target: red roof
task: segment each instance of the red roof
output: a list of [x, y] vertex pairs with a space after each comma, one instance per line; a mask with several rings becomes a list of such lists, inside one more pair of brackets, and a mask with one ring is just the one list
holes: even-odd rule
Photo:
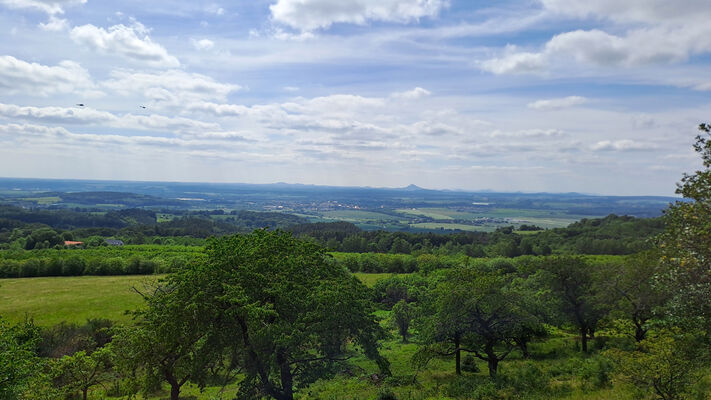
[[83, 242], [79, 241], [64, 241], [64, 245], [66, 246], [79, 245], [84, 244]]

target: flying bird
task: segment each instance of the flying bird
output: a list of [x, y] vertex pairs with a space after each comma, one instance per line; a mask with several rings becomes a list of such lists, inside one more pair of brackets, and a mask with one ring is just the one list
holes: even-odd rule
[[146, 106], [142, 105], [138, 106], [143, 109], [146, 109]]
[[76, 103], [76, 106], [83, 107], [86, 105], [82, 103], [78, 103], [77, 105]]

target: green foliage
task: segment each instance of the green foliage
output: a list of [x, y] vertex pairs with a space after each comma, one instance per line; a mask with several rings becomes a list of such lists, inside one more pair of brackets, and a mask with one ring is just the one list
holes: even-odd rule
[[67, 396], [71, 396], [76, 392], [81, 392], [83, 400], [87, 399], [89, 389], [104, 382], [110, 381], [113, 377], [111, 370], [111, 363], [112, 353], [108, 347], [102, 347], [88, 354], [84, 351], [79, 351], [71, 355], [66, 355], [59, 359], [53, 362], [51, 374], [54, 382]]
[[605, 287], [600, 284], [603, 280], [598, 278], [606, 275], [605, 269], [601, 268], [594, 270], [584, 259], [577, 257], [556, 257], [548, 259], [544, 270], [539, 271], [539, 276], [543, 282], [547, 282], [550, 290], [548, 300], [560, 313], [564, 317], [572, 323], [576, 325], [580, 333], [581, 349], [584, 353], [588, 351], [587, 343], [589, 334], [595, 331], [598, 323], [608, 312], [608, 306], [604, 300]]
[[708, 300], [711, 296], [711, 218], [711, 131], [711, 125], [701, 124], [699, 128], [703, 133], [697, 136], [694, 150], [700, 155], [704, 168], [692, 174], [685, 174], [678, 185], [677, 193], [691, 201], [679, 201], [669, 207], [664, 216], [667, 228], [658, 240], [663, 257], [663, 261], [668, 268], [667, 272], [661, 276], [661, 286], [665, 288], [671, 298], [666, 311], [673, 318], [674, 323], [711, 332], [711, 304]]
[[406, 343], [408, 341], [410, 324], [413, 317], [414, 311], [411, 306], [405, 300], [401, 300], [392, 307], [391, 321], [394, 326], [398, 329], [398, 332], [402, 338], [402, 341]]
[[190, 311], [190, 326], [200, 330], [216, 352], [231, 354], [230, 364], [244, 369], [245, 376], [240, 386], [240, 398], [256, 398], [265, 393], [275, 398], [292, 399], [295, 388], [306, 386], [319, 378], [332, 374], [347, 357], [346, 343], [351, 342], [379, 364], [384, 373], [388, 372], [387, 361], [379, 355], [377, 341], [385, 334], [372, 315], [373, 307], [369, 290], [344, 269], [330, 262], [322, 249], [311, 243], [294, 239], [289, 233], [258, 230], [251, 234], [212, 239], [207, 246], [208, 261], [205, 265], [183, 269], [166, 281], [177, 292], [187, 294], [179, 307]]
[[693, 386], [699, 378], [701, 372], [700, 368], [705, 365], [708, 356], [705, 352], [705, 346], [701, 345], [698, 338], [688, 334], [683, 334], [679, 331], [661, 331], [640, 342], [637, 350], [630, 352], [616, 349], [608, 350], [605, 354], [616, 362], [621, 379], [626, 380], [646, 391], [652, 392], [661, 399], [672, 400], [688, 398]]
[[461, 352], [469, 352], [488, 363], [490, 377], [496, 377], [498, 363], [506, 358], [515, 347], [515, 337], [522, 325], [532, 323], [537, 318], [528, 311], [525, 293], [512, 290], [509, 285], [511, 277], [495, 272], [491, 272], [470, 267], [445, 270], [435, 282], [422, 307], [422, 316], [418, 322], [418, 329], [422, 340], [440, 354], [455, 355], [455, 372], [461, 375], [460, 360]]
[[41, 361], [36, 355], [35, 349], [39, 339], [39, 332], [32, 322], [28, 321], [11, 327], [7, 322], [0, 318], [0, 400], [13, 400], [22, 398], [22, 394], [26, 389], [32, 377], [41, 370]]

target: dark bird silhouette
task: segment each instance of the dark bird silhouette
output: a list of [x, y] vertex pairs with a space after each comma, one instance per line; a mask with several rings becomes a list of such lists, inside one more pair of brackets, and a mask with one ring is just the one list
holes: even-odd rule
[[146, 109], [146, 106], [140, 105], [139, 107], [143, 109]]
[[77, 105], [76, 103], [76, 106], [83, 107], [86, 105], [82, 103], [78, 103]]

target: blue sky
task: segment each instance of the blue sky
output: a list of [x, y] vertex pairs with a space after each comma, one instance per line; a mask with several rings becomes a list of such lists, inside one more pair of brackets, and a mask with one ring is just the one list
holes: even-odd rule
[[273, 182], [399, 187], [413, 183], [423, 187], [473, 190], [577, 192], [629, 195], [671, 195], [681, 174], [700, 167], [691, 147], [698, 123], [711, 119], [711, 3], [707, 0], [526, 0], [522, 1], [400, 0], [319, 0], [185, 1], [0, 0], [0, 176], [25, 177], [268, 183]]

